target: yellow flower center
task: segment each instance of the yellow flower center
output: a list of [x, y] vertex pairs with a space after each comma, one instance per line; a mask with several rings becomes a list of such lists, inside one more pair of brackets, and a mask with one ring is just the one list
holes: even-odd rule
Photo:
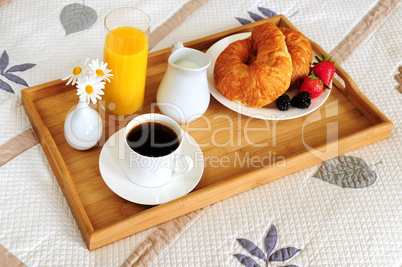
[[79, 67], [75, 67], [73, 70], [73, 74], [75, 75], [79, 75], [81, 73], [82, 69]]
[[87, 85], [85, 88], [86, 93], [89, 95], [93, 93], [93, 87], [91, 85]]
[[96, 72], [97, 75], [100, 76], [104, 76], [104, 72], [100, 69], [97, 69]]

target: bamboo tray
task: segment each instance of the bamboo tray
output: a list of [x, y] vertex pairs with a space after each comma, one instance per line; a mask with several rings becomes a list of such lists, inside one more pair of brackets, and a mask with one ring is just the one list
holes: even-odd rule
[[[98, 146], [88, 151], [76, 151], [66, 143], [63, 132], [64, 121], [67, 113], [78, 101], [75, 87], [65, 85], [64, 81], [58, 80], [23, 90], [22, 95], [23, 104], [82, 234], [89, 250], [93, 250], [175, 218], [311, 166], [323, 161], [389, 137], [393, 125], [358, 89], [354, 82], [340, 66], [336, 64], [336, 72], [340, 80], [334, 79], [332, 92], [326, 102], [317, 110], [306, 116], [290, 120], [278, 121], [266, 121], [247, 117], [230, 110], [222, 105], [212, 97], [209, 107], [205, 114], [211, 124], [207, 126], [204, 118], [182, 126], [201, 146], [204, 155], [205, 167], [201, 181], [191, 193], [178, 199], [156, 206], [146, 206], [129, 202], [114, 194], [106, 185], [100, 175], [98, 163], [100, 151], [107, 138], [125, 125], [105, 120], [104, 134]], [[156, 92], [167, 66], [170, 48], [149, 54], [144, 113], [155, 111]], [[267, 19], [186, 43], [185, 46], [205, 51], [217, 41], [232, 34], [251, 31], [253, 27], [267, 21], [283, 27], [295, 28], [283, 15]], [[326, 54], [318, 45], [312, 42], [313, 50], [318, 54]], [[243, 130], [251, 129], [245, 137]], [[189, 131], [189, 129], [204, 129], [197, 131]], [[225, 162], [219, 162], [223, 157]]]

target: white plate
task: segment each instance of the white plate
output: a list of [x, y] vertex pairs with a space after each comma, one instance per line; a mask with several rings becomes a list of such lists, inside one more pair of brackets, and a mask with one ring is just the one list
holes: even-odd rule
[[[207, 75], [210, 91], [213, 97], [226, 107], [241, 114], [256, 118], [267, 120], [287, 120], [303, 116], [312, 112], [321, 106], [325, 102], [329, 95], [331, 90], [325, 90], [319, 97], [312, 99], [310, 107], [306, 109], [299, 109], [291, 106], [289, 110], [285, 111], [280, 111], [276, 106], [275, 102], [261, 108], [254, 108], [245, 106], [237, 102], [234, 102], [228, 99], [224, 96], [216, 89], [213, 74], [214, 73], [215, 61], [222, 51], [231, 43], [238, 40], [244, 39], [250, 36], [251, 33], [239, 33], [227, 37], [220, 40], [210, 47], [206, 53], [211, 57], [211, 64], [207, 71]], [[290, 90], [285, 93], [291, 98], [298, 92], [295, 90]], [[332, 87], [332, 82], [329, 86]]]
[[123, 170], [124, 154], [124, 128], [110, 137], [103, 147], [100, 154], [99, 163], [100, 172], [103, 179], [109, 188], [115, 193], [121, 197], [131, 202], [146, 205], [155, 205], [167, 202], [188, 194], [199, 182], [203, 173], [204, 167], [204, 161], [202, 152], [199, 146], [193, 138], [184, 132], [182, 153], [190, 155], [193, 159], [194, 165], [193, 169], [186, 174], [177, 177], [167, 184], [163, 186], [152, 188], [147, 188], [139, 186], [131, 182], [125, 175]]

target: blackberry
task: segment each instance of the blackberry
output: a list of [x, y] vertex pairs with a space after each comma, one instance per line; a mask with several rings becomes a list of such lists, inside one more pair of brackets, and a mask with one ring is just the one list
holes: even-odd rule
[[311, 94], [308, 92], [302, 91], [304, 92], [301, 92], [292, 98], [291, 102], [292, 106], [302, 109], [304, 108], [308, 108], [310, 106], [311, 102]]
[[279, 110], [284, 111], [288, 110], [290, 108], [291, 102], [289, 96], [286, 94], [282, 94], [276, 101], [276, 105]]

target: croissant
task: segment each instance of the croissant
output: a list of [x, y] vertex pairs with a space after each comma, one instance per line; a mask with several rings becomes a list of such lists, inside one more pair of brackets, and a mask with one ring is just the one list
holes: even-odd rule
[[231, 43], [218, 57], [215, 64], [214, 73], [214, 77], [216, 88], [227, 98], [232, 101], [237, 101], [246, 106], [260, 108], [274, 101], [286, 91], [290, 85], [292, 72], [292, 61], [285, 42], [285, 37], [281, 30], [272, 23], [265, 23], [254, 28], [249, 38]]
[[292, 71], [291, 82], [295, 87], [299, 87], [304, 78], [309, 75], [312, 58], [313, 57], [311, 45], [308, 39], [301, 33], [299, 31], [288, 28], [280, 27], [280, 31], [281, 30], [285, 37], [285, 41], [288, 51], [291, 56], [292, 62]]

